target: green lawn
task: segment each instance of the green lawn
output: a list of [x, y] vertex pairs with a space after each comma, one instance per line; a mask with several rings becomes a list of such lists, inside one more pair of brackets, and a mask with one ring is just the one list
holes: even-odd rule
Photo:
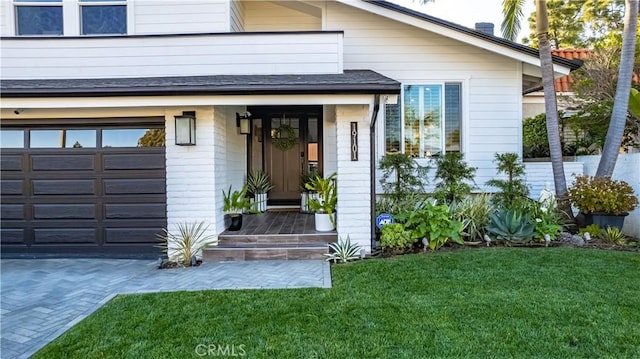
[[640, 358], [640, 253], [563, 248], [493, 248], [465, 250], [361, 261], [332, 267], [333, 289], [211, 291], [119, 296], [38, 353], [37, 358], [182, 358], [197, 357], [211, 347], [210, 357], [223, 355], [252, 358], [623, 358]]

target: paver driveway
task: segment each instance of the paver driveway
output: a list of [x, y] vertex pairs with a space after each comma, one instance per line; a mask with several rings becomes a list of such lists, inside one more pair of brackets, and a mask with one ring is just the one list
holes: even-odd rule
[[323, 261], [274, 261], [203, 263], [200, 267], [158, 270], [155, 262], [145, 260], [97, 259], [1, 259], [1, 317], [0, 346], [2, 358], [26, 358], [94, 311], [118, 294], [191, 290], [326, 287], [331, 287], [329, 264]]

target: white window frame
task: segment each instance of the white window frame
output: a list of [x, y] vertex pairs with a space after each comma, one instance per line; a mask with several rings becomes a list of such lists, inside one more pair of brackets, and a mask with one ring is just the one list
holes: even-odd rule
[[[445, 100], [445, 84], [457, 83], [461, 85], [460, 97], [461, 115], [460, 132], [460, 151], [466, 159], [468, 150], [469, 108], [470, 101], [469, 94], [469, 78], [457, 78], [455, 79], [443, 79], [423, 81], [402, 82], [401, 87], [401, 93], [398, 95], [396, 104], [400, 105], [400, 149], [401, 153], [405, 153], [405, 146], [404, 142], [405, 130], [405, 117], [404, 104], [405, 86], [419, 86], [438, 85], [442, 86], [442, 109], [443, 125], [441, 128], [441, 137], [443, 154], [447, 152], [445, 144], [446, 140], [445, 133], [446, 135]], [[378, 134], [378, 159], [382, 158], [386, 153], [386, 111], [379, 111], [383, 114], [384, 121], [379, 121]], [[418, 164], [423, 165], [427, 165], [431, 159], [429, 158], [415, 158]]]
[[[65, 0], [61, 0], [58, 2], [36, 2], [28, 0], [21, 0], [19, 1], [9, 0], [11, 8], [11, 15], [5, 17], [9, 22], [7, 25], [12, 29], [15, 36], [26, 37], [59, 37], [65, 35], [65, 13], [64, 6]], [[17, 19], [18, 7], [27, 7], [25, 6], [44, 7], [44, 6], [51, 7], [60, 7], [62, 10], [62, 26], [63, 34], [28, 34], [22, 35], [18, 34], [18, 23]]]
[[[12, 31], [14, 36], [25, 37], [46, 37], [75, 36], [89, 37], [110, 36], [123, 36], [135, 34], [135, 24], [134, 17], [135, 13], [133, 0], [117, 1], [107, 0], [98, 2], [82, 3], [78, 0], [64, 0], [55, 3], [43, 2], [35, 2], [28, 0], [24, 0], [16, 1], [10, 0], [6, 2], [2, 1], [3, 9], [11, 10], [11, 16], [6, 16], [8, 31]], [[61, 6], [63, 14], [63, 35], [18, 35], [16, 16], [17, 18], [17, 6]], [[81, 15], [80, 6], [98, 6], [100, 5], [119, 5], [126, 6], [127, 26], [127, 34], [95, 34], [81, 35]]]

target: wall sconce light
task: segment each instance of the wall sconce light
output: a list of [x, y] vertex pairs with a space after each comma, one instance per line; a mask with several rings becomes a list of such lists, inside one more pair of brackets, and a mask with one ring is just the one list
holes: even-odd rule
[[196, 122], [195, 112], [183, 112], [182, 116], [175, 116], [175, 144], [182, 146], [192, 146], [196, 144]]
[[240, 130], [240, 134], [247, 135], [251, 134], [251, 113], [247, 111], [242, 115], [236, 112], [236, 122], [237, 126]]

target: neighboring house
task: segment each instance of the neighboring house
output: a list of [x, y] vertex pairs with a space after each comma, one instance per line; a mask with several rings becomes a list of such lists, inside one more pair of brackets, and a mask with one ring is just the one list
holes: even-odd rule
[[[299, 202], [299, 176], [315, 168], [326, 174], [338, 172], [337, 233], [371, 250], [377, 160], [388, 151], [411, 152], [421, 164], [446, 151], [462, 151], [470, 165], [478, 167], [476, 182], [481, 185], [496, 174], [492, 156], [497, 152], [521, 152], [522, 91], [540, 77], [538, 51], [386, 2], [346, 1], [126, 1], [37, 1], [2, 2], [2, 54], [2, 253], [78, 253], [121, 255], [153, 252], [154, 235], [162, 227], [174, 228], [178, 222], [204, 220], [213, 235], [223, 232], [222, 190], [242, 187], [247, 170], [261, 168], [271, 175], [277, 188], [270, 194], [275, 204]], [[293, 126], [297, 139], [293, 148], [285, 152], [272, 144], [281, 124]], [[193, 134], [176, 131], [176, 122], [195, 117], [195, 146], [176, 145], [176, 135]], [[250, 135], [240, 134], [235, 116], [251, 112]], [[559, 77], [578, 67], [573, 62], [555, 57], [555, 69]]]
[[[564, 111], [570, 114], [577, 111], [573, 102], [574, 94], [572, 88], [572, 76], [568, 75], [555, 79], [555, 89], [557, 97], [559, 111]], [[523, 118], [527, 118], [534, 117], [545, 112], [544, 93], [540, 84], [526, 90], [523, 99]], [[582, 61], [586, 59], [591, 55], [593, 51], [588, 49], [552, 49], [552, 55], [561, 57], [570, 60], [578, 60]]]

